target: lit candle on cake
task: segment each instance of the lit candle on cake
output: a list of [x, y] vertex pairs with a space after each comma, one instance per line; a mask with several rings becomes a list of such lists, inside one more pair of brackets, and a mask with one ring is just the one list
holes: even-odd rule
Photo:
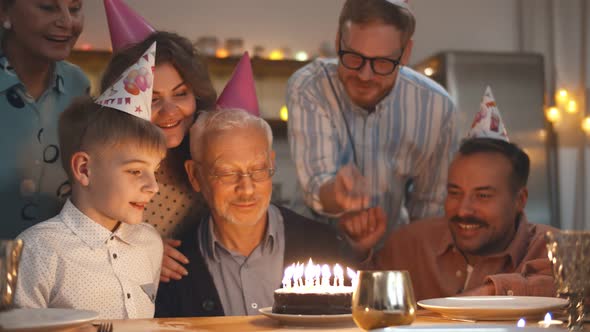
[[[308, 263], [302, 264], [298, 262], [293, 264], [285, 269], [282, 284], [282, 288], [275, 290], [274, 295], [273, 313], [294, 314], [315, 314], [319, 315], [328, 314], [347, 314], [351, 313], [351, 306], [353, 287], [344, 285], [345, 279], [344, 270], [342, 266], [337, 264], [332, 267], [326, 264], [314, 264], [313, 260], [309, 259]], [[358, 275], [356, 271], [350, 268], [346, 267], [346, 277], [351, 279], [353, 286], [356, 286]]]
[[346, 267], [348, 276], [351, 280], [351, 284], [353, 289], [356, 289], [356, 285], [358, 280], [358, 273], [350, 268], [348, 267]]
[[311, 258], [310, 259], [305, 269], [305, 286], [308, 287], [312, 287], [314, 286], [315, 268]]
[[330, 280], [331, 276], [330, 267], [326, 264], [324, 264], [321, 269], [322, 276], [321, 285], [324, 288], [330, 286]]
[[334, 276], [335, 278], [334, 282], [334, 286], [343, 286], [344, 276], [342, 266], [341, 268], [339, 264], [336, 264], [334, 267]]

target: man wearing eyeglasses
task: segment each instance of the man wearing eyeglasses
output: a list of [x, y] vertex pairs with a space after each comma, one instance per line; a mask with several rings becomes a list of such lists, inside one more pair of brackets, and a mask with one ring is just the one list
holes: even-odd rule
[[[202, 112], [190, 132], [191, 159], [185, 163], [187, 173], [194, 190], [201, 192], [210, 210], [192, 230], [187, 230], [179, 250], [190, 260], [186, 267], [188, 275], [179, 280], [161, 284], [157, 296], [156, 317], [243, 315], [257, 315], [260, 308], [272, 306], [274, 290], [280, 287], [285, 267], [298, 261], [305, 262], [310, 258], [319, 263], [333, 264], [337, 262], [345, 265], [351, 254], [344, 242], [340, 240], [328, 226], [313, 222], [287, 209], [271, 204], [272, 178], [275, 172], [274, 153], [272, 149], [272, 131], [264, 120], [245, 111], [234, 109], [220, 109], [213, 112]], [[383, 224], [381, 234], [385, 228]]]
[[404, 66], [412, 52], [415, 18], [404, 0], [347, 0], [341, 12], [336, 40], [338, 59], [317, 59], [296, 72], [289, 80], [287, 91], [287, 105], [289, 112], [289, 135], [292, 157], [296, 166], [305, 204], [317, 214], [332, 218], [347, 215], [339, 225], [352, 238], [359, 237], [379, 225], [375, 218], [387, 219], [388, 230], [412, 220], [441, 214], [448, 166], [457, 144], [455, 137], [454, 105], [446, 91], [432, 80]]

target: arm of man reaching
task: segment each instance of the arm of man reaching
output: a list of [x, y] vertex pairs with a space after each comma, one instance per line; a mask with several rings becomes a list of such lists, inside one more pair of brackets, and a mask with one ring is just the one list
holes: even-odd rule
[[340, 228], [347, 238], [349, 243], [357, 255], [361, 260], [361, 266], [368, 266], [372, 258], [373, 248], [385, 233], [386, 229], [386, 217], [382, 208], [378, 207], [374, 207], [365, 210], [347, 213], [340, 218], [338, 223]]
[[498, 295], [531, 296], [548, 296], [553, 297], [556, 293], [551, 263], [548, 258], [546, 245], [546, 241], [544, 236], [545, 232], [551, 228], [547, 226], [535, 225], [534, 235], [531, 239], [525, 254], [522, 260], [513, 271], [489, 275], [484, 280], [484, 285], [465, 292], [461, 295]]
[[287, 89], [287, 106], [289, 110], [289, 118], [288, 135], [292, 159], [295, 163], [299, 182], [302, 188], [305, 204], [317, 213], [329, 216], [339, 215], [344, 212], [352, 210], [359, 210], [368, 203], [369, 197], [360, 190], [358, 184], [362, 182], [362, 174], [352, 165], [343, 166], [340, 153], [342, 149], [337, 130], [334, 126], [332, 118], [340, 111], [327, 109], [326, 102], [322, 102], [312, 91], [301, 89], [297, 80], [290, 80]]

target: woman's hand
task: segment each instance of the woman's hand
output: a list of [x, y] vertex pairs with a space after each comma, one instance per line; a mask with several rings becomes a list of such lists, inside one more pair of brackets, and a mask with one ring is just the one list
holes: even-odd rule
[[172, 279], [176, 280], [180, 280], [184, 276], [188, 275], [188, 271], [186, 269], [182, 264], [188, 264], [189, 262], [187, 258], [179, 251], [175, 249], [181, 245], [181, 241], [173, 239], [164, 239], [164, 251], [162, 263], [162, 267], [160, 277], [160, 282], [168, 282]]

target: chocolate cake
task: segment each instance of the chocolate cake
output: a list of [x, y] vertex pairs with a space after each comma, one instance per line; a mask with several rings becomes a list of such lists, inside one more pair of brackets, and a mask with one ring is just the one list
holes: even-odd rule
[[351, 314], [352, 292], [352, 287], [344, 286], [337, 287], [331, 286], [324, 288], [301, 289], [289, 288], [283, 288], [275, 290], [274, 295], [274, 304], [272, 309], [272, 313], [283, 314], [322, 315], [347, 314]]

